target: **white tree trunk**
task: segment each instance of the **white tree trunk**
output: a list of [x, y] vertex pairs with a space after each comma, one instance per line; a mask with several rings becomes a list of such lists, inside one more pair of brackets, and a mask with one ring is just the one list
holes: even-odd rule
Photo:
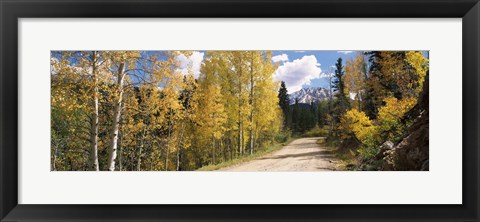
[[253, 51], [250, 65], [250, 96], [249, 100], [250, 110], [250, 119], [249, 117], [250, 122], [249, 131], [250, 151], [250, 155], [252, 155], [254, 151], [253, 135], [254, 115], [254, 109], [253, 105], [254, 101], [254, 79], [253, 60]]
[[165, 166], [165, 171], [168, 171], [168, 164], [169, 164], [168, 162], [170, 150], [170, 143], [169, 145], [171, 137], [172, 129], [171, 123], [168, 123], [168, 132], [167, 147], [166, 151]]
[[241, 110], [241, 105], [239, 108], [239, 114], [238, 131], [238, 141], [239, 151], [240, 155], [243, 155], [243, 133], [242, 129], [243, 129], [242, 115]]
[[98, 132], [99, 118], [98, 114], [99, 110], [99, 105], [98, 94], [97, 69], [96, 65], [97, 59], [97, 53], [95, 50], [92, 54], [92, 77], [94, 86], [93, 93], [93, 111], [91, 117], [90, 139], [91, 143], [90, 154], [89, 170], [94, 171], [99, 171], [98, 154]]
[[146, 128], [143, 128], [143, 130], [140, 143], [138, 155], [137, 164], [137, 171], [141, 171], [141, 158], [144, 146], [144, 142], [146, 134]]
[[216, 157], [215, 143], [215, 139], [213, 135], [212, 136], [212, 164], [215, 165], [216, 161], [215, 157]]
[[123, 150], [122, 144], [123, 146], [122, 142], [123, 134], [122, 136], [121, 129], [119, 133], [118, 146], [118, 150], [119, 154], [118, 156], [119, 168], [118, 166], [119, 171], [122, 171], [123, 169], [123, 161], [122, 148]]
[[55, 147], [53, 151], [52, 166], [51, 170], [54, 171], [56, 171], [56, 165], [57, 155], [58, 149], [58, 145], [54, 145], [54, 147]]
[[179, 171], [180, 169], [180, 156], [182, 149], [182, 142], [185, 128], [185, 124], [186, 123], [182, 122], [181, 132], [178, 140], [177, 154], [177, 158], [176, 162], [177, 160], [176, 167], [176, 171]]
[[243, 77], [242, 65], [243, 61], [240, 57], [239, 68], [239, 72], [237, 73], [238, 77], [238, 116], [239, 120], [238, 123], [238, 143], [240, 156], [244, 155], [244, 146], [243, 127], [243, 117], [242, 108], [243, 104], [242, 95], [242, 75]]
[[108, 165], [108, 171], [115, 171], [115, 161], [117, 154], [117, 150], [118, 134], [119, 130], [122, 104], [123, 94], [123, 85], [125, 74], [125, 63], [121, 63], [119, 66], [117, 76], [117, 98], [114, 104], [113, 118], [113, 122], [111, 132], [111, 139], [109, 148]]

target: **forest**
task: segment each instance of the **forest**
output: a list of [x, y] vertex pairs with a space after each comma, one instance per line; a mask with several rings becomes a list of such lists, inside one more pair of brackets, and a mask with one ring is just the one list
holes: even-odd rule
[[[279, 63], [272, 60], [272, 51], [207, 51], [198, 72], [191, 65], [183, 69], [178, 58], [192, 55], [193, 51], [51, 51], [51, 171], [191, 171], [256, 155], [286, 144], [295, 138], [317, 136], [326, 138], [325, 142], [346, 165], [341, 170], [426, 170], [396, 152], [393, 147], [404, 143], [415, 144], [404, 140], [419, 126], [420, 119], [426, 115], [427, 134], [423, 131], [419, 135], [427, 144], [427, 157], [421, 157], [421, 165], [428, 164], [428, 76], [429, 70], [428, 53], [417, 51], [357, 51], [354, 57], [347, 59], [338, 58], [328, 78], [328, 95], [325, 99], [305, 104], [298, 101], [293, 102], [286, 81], [274, 79]], [[368, 168], [379, 161], [379, 151], [389, 167]], [[392, 155], [382, 154], [387, 140], [392, 144], [388, 151]]]

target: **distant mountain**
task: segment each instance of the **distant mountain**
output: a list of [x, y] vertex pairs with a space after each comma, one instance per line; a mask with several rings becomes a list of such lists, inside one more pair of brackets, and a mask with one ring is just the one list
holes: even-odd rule
[[290, 101], [290, 105], [295, 103], [295, 99], [298, 99], [298, 102], [301, 103], [309, 104], [312, 102], [317, 103], [320, 101], [326, 100], [329, 98], [330, 94], [329, 90], [321, 87], [312, 87], [308, 88], [303, 88], [300, 90], [289, 94]]

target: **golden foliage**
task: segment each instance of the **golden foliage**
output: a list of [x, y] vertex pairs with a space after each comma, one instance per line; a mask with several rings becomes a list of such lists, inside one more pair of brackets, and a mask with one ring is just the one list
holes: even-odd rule
[[385, 139], [395, 140], [397, 136], [401, 135], [406, 128], [406, 127], [401, 121], [404, 116], [406, 112], [413, 108], [416, 103], [417, 102], [415, 98], [407, 98], [400, 100], [393, 97], [389, 97], [384, 99], [385, 105], [379, 109], [379, 113], [378, 120], [381, 131], [387, 135]]
[[376, 137], [378, 133], [378, 127], [374, 125], [372, 121], [367, 117], [365, 113], [354, 108], [349, 110], [345, 113], [341, 119], [341, 122], [339, 127], [344, 134], [342, 138], [347, 139], [353, 135], [361, 142], [364, 143], [368, 140], [372, 139], [372, 137]]
[[347, 59], [345, 69], [345, 74], [342, 78], [344, 82], [345, 86], [344, 90], [346, 95], [350, 96], [350, 93], [353, 93], [355, 95], [354, 102], [354, 107], [358, 107], [360, 110], [360, 103], [362, 99], [365, 90], [366, 80], [366, 64], [364, 55], [358, 53], [356, 57], [352, 59]]

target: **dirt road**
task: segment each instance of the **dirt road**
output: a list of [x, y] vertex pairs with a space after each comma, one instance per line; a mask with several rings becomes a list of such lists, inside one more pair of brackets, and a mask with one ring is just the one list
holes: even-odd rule
[[316, 142], [323, 137], [313, 137], [309, 138], [301, 138], [293, 141], [279, 150], [273, 153], [263, 157], [238, 165], [221, 169], [219, 171], [328, 171], [334, 169], [334, 165], [329, 161], [333, 159], [333, 155], [323, 147], [316, 143]]

